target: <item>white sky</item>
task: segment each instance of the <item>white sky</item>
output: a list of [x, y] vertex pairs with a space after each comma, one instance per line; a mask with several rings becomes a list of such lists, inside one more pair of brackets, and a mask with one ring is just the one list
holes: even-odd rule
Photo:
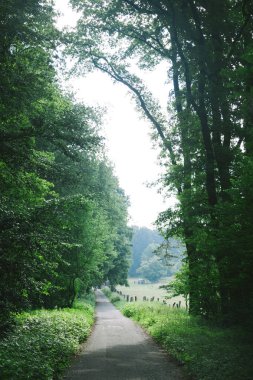
[[[75, 94], [76, 98], [91, 106], [101, 105], [107, 107], [107, 114], [105, 118], [104, 129], [104, 134], [106, 138], [107, 153], [115, 168], [115, 173], [119, 180], [120, 185], [125, 191], [130, 198], [131, 205], [129, 210], [130, 218], [129, 224], [134, 225], [150, 227], [157, 217], [159, 212], [166, 209], [162, 196], [158, 194], [154, 188], [147, 188], [146, 183], [155, 181], [159, 176], [161, 170], [157, 162], [158, 151], [152, 150], [152, 143], [149, 134], [151, 131], [151, 127], [148, 121], [140, 118], [140, 114], [135, 110], [135, 106], [125, 87], [119, 84], [115, 84], [107, 75], [100, 72], [94, 72], [82, 78], [74, 78], [69, 82]], [[162, 66], [154, 72], [145, 73], [145, 80], [153, 94], [163, 100], [165, 105], [169, 89], [168, 85], [164, 84], [166, 80], [164, 66]], [[66, 25], [74, 26], [78, 17], [68, 7], [68, 0], [55, 0], [56, 6], [63, 14], [58, 23], [60, 27]], [[165, 201], [167, 205], [174, 202], [173, 199]]]

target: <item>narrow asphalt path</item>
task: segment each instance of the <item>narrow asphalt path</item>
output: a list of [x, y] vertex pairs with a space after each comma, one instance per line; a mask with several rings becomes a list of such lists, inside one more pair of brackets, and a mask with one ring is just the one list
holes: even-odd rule
[[108, 300], [101, 291], [97, 291], [97, 299], [96, 320], [95, 327], [83, 350], [64, 377], [65, 380], [111, 380], [115, 379], [120, 380], [184, 380], [181, 370], [174, 362], [170, 361], [167, 356], [143, 330], [132, 321], [121, 314]]

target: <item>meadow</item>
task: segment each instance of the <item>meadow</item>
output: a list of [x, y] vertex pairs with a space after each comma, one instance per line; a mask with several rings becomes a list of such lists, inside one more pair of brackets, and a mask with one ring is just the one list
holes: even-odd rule
[[128, 278], [129, 287], [123, 286], [117, 286], [116, 289], [122, 292], [123, 295], [128, 295], [131, 297], [137, 297], [138, 301], [142, 301], [144, 296], [150, 300], [154, 296], [156, 302], [159, 297], [159, 303], [165, 301], [167, 305], [171, 306], [175, 303], [179, 303], [181, 300], [181, 307], [185, 307], [185, 301], [182, 296], [174, 297], [170, 299], [166, 299], [167, 294], [166, 290], [160, 288], [160, 286], [167, 284], [173, 277], [163, 279], [156, 283], [152, 283], [138, 284], [138, 278]]

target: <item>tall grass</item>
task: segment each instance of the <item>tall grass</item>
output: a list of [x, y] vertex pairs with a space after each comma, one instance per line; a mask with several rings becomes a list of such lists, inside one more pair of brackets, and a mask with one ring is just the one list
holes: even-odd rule
[[68, 366], [73, 355], [78, 351], [80, 343], [84, 341], [89, 335], [93, 321], [93, 307], [89, 304], [79, 302], [73, 309], [51, 310], [42, 310], [29, 313], [23, 313], [16, 317], [16, 325], [12, 332], [4, 339], [0, 341], [0, 376], [1, 380], [30, 380], [28, 379], [45, 380], [58, 379], [63, 370]]

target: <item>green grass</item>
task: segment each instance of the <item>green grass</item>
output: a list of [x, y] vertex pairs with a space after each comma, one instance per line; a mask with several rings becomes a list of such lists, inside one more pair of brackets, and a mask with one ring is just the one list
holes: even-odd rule
[[172, 306], [174, 302], [182, 301], [181, 302], [182, 307], [186, 306], [185, 305], [185, 302], [183, 297], [182, 296], [174, 297], [171, 299], [166, 299], [167, 294], [166, 290], [159, 288], [162, 285], [167, 284], [170, 280], [172, 278], [167, 278], [157, 283], [138, 284], [137, 281], [138, 279], [134, 278], [130, 278], [129, 280], [128, 278], [129, 287], [123, 286], [117, 286], [117, 290], [122, 292], [123, 294], [131, 296], [137, 296], [138, 301], [142, 301], [144, 296], [148, 297], [149, 300], [151, 297], [155, 297], [156, 302], [158, 297], [160, 302], [164, 301], [165, 299], [166, 303]]
[[137, 303], [125, 303], [121, 309], [124, 315], [133, 319], [145, 328], [150, 335], [174, 357], [183, 364], [186, 370], [194, 379], [201, 380], [253, 380], [253, 349], [252, 336], [239, 329], [225, 329], [212, 326], [205, 323], [199, 319], [188, 315], [185, 310], [171, 309], [162, 305], [157, 304]]
[[59, 379], [60, 375], [69, 365], [72, 357], [79, 349], [81, 343], [86, 340], [91, 330], [93, 319], [94, 308], [89, 304], [82, 302], [78, 302], [73, 309], [51, 310], [43, 310], [20, 314], [16, 319], [17, 324], [11, 333], [4, 339], [0, 343], [0, 368], [1, 380], [44, 380]]
[[115, 306], [119, 309], [123, 308], [124, 304], [125, 306], [126, 301], [123, 300], [116, 292], [112, 292], [108, 287], [103, 287], [102, 290], [103, 292]]

